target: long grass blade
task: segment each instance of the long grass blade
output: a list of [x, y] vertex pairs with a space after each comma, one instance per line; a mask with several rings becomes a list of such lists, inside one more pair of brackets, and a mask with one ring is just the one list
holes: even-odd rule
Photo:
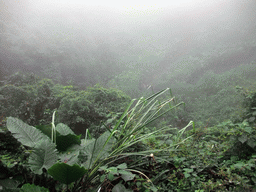
[[161, 95], [170, 89], [171, 88], [167, 88], [165, 89], [160, 91], [154, 94], [147, 98], [145, 99], [148, 100], [149, 100], [157, 96], [160, 96]]
[[51, 139], [53, 143], [56, 143], [56, 135], [55, 120], [55, 115], [56, 111], [54, 111], [52, 117], [52, 124], [51, 122], [52, 126], [52, 132]]

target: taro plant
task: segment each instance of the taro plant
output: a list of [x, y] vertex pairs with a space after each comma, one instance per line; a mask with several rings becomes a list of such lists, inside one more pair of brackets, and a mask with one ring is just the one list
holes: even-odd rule
[[[169, 89], [165, 89], [147, 98], [133, 99], [115, 125], [111, 126], [105, 126], [106, 131], [97, 138], [91, 138], [87, 133], [85, 139], [80, 139], [80, 136], [75, 135], [71, 129], [67, 125], [60, 123], [55, 127], [54, 122], [55, 112], [53, 116], [52, 126], [42, 126], [32, 127], [15, 118], [11, 117], [7, 118], [7, 127], [14, 137], [30, 150], [30, 154], [27, 166], [36, 174], [48, 174], [54, 178], [67, 186], [61, 188], [68, 191], [80, 191], [86, 189], [89, 191], [98, 191], [104, 187], [107, 180], [112, 178], [110, 169], [117, 170], [116, 175], [126, 179], [133, 179], [133, 174], [142, 175], [148, 179], [145, 181], [150, 183], [147, 190], [156, 190], [149, 178], [139, 170], [124, 168], [123, 164], [115, 167], [114, 163], [125, 162], [124, 158], [129, 158], [133, 156], [142, 157], [146, 157], [158, 152], [169, 154], [170, 150], [174, 151], [176, 147], [187, 139], [178, 139], [176, 143], [174, 142], [164, 148], [151, 150], [143, 150], [135, 152], [128, 150], [135, 145], [141, 145], [144, 140], [156, 135], [159, 137], [166, 135], [167, 131], [173, 129], [169, 126], [160, 128], [151, 132], [145, 132], [146, 126], [158, 118], [184, 103], [172, 104], [173, 98], [169, 98], [163, 101], [158, 100], [163, 94], [169, 91]], [[104, 180], [100, 175], [99, 170], [104, 170], [108, 176]], [[118, 183], [116, 189], [125, 187], [122, 183]], [[188, 126], [192, 125], [191, 121]], [[182, 134], [184, 130], [179, 133]]]
[[[31, 171], [35, 174], [40, 175], [44, 177], [50, 177], [44, 173], [47, 173], [43, 170], [47, 170], [58, 162], [62, 161], [65, 153], [68, 153], [67, 149], [73, 146], [81, 144], [80, 136], [75, 135], [70, 128], [61, 123], [56, 126], [50, 127], [52, 126], [41, 126], [33, 127], [26, 124], [20, 120], [12, 117], [8, 117], [7, 122], [7, 128], [20, 143], [26, 148], [28, 153], [30, 154], [28, 160], [27, 164], [25, 166], [29, 167]], [[72, 175], [72, 172], [66, 173], [71, 178], [76, 177], [73, 175], [78, 175], [75, 171]], [[52, 135], [51, 127], [54, 130]], [[70, 169], [76, 170], [76, 167]], [[53, 122], [54, 120], [54, 114], [53, 116]]]

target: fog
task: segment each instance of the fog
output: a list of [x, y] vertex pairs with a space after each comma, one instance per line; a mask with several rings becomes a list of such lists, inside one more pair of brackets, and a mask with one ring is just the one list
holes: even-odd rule
[[20, 1], [10, 0], [1, 0], [0, 7], [0, 85], [22, 85], [14, 81], [22, 81], [22, 78], [38, 77], [52, 81], [52, 89], [58, 89], [60, 85], [73, 87], [75, 91], [80, 90], [86, 91], [98, 84], [105, 89], [114, 88], [121, 90], [132, 98], [139, 98], [167, 88], [171, 88], [178, 101], [184, 101], [186, 106], [179, 118], [198, 121], [207, 121], [211, 118], [212, 124], [230, 118], [230, 114], [239, 108], [237, 104], [243, 100], [237, 96], [236, 85], [246, 88], [255, 87], [256, 39], [256, 0], [214, 0], [191, 0], [165, 1], [128, 1], [124, 3], [113, 1], [94, 1], [88, 2], [75, 0], [71, 1], [63, 0], [24, 0]]
[[[206, 58], [220, 55], [230, 49], [245, 49], [249, 46], [256, 46], [255, 39], [255, 2], [251, 0], [246, 1], [232, 0], [197, 0], [165, 1], [131, 1], [127, 2], [105, 1], [95, 1], [87, 2], [80, 0], [68, 1], [46, 0], [42, 1], [36, 0], [26, 0], [22, 1], [4, 0], [0, 5], [2, 10], [0, 15], [1, 29], [1, 45], [0, 52], [1, 56], [2, 74], [9, 74], [20, 69], [45, 74], [54, 73], [49, 78], [59, 76], [59, 81], [64, 82], [70, 80], [80, 83], [86, 81], [89, 86], [100, 82], [106, 85], [113, 82], [113, 78], [117, 78], [128, 70], [133, 73], [138, 72], [139, 81], [145, 84], [153, 84], [155, 80], [161, 78], [166, 74], [169, 78], [176, 76], [181, 72], [187, 73], [186, 69], [191, 71], [206, 66]], [[184, 58], [190, 62], [183, 62]], [[66, 71], [72, 69], [74, 73]], [[200, 62], [201, 58], [205, 62]]]
[[25, 25], [29, 29], [46, 32], [48, 36], [59, 34], [68, 36], [73, 35], [78, 35], [76, 30], [80, 30], [84, 33], [90, 33], [90, 35], [100, 34], [104, 37], [110, 34], [121, 32], [130, 33], [134, 35], [141, 33], [150, 34], [150, 31], [146, 32], [149, 28], [154, 31], [160, 31], [170, 26], [172, 28], [171, 33], [182, 34], [188, 32], [207, 32], [211, 31], [218, 32], [223, 32], [226, 30], [235, 30], [243, 26], [253, 24], [255, 14], [252, 7], [253, 1], [247, 1], [243, 3], [239, 1], [227, 0], [219, 0], [215, 1], [203, 0], [195, 0], [169, 1], [159, 1], [156, 3], [149, 1], [130, 1], [126, 3], [111, 1], [99, 1], [85, 2], [81, 0], [68, 1], [64, 0], [60, 1], [55, 0], [35, 1], [29, 0], [17, 2], [4, 0], [2, 6], [4, 11], [1, 19], [4, 23], [6, 18], [12, 18]]

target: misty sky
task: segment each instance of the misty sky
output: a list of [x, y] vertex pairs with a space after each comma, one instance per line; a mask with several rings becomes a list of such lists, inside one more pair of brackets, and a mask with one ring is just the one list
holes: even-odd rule
[[[214, 25], [214, 22], [218, 23], [220, 19], [229, 21], [226, 26], [220, 26], [220, 28], [235, 25], [240, 16], [244, 17], [250, 8], [250, 4], [246, 3], [254, 0], [250, 0], [243, 2], [228, 0], [196, 0], [144, 1], [112, 1], [95, 0], [93, 1], [75, 0], [71, 1], [65, 0], [42, 0], [24, 0], [19, 2], [12, 0], [4, 0], [5, 7], [9, 14], [13, 15], [24, 23], [29, 24], [29, 27], [57, 27], [56, 22], [68, 25], [79, 25], [80, 28], [90, 28], [91, 31], [100, 31], [107, 34], [115, 32], [131, 30], [132, 32], [136, 32], [135, 27], [138, 27], [154, 25], [152, 27], [162, 22], [174, 22], [173, 26], [174, 30], [184, 30], [184, 27], [188, 26], [194, 28], [197, 30], [208, 30], [209, 25]], [[177, 25], [182, 28], [176, 28]]]
[[[50, 65], [58, 66], [63, 65], [71, 66], [76, 64], [97, 71], [92, 66], [102, 64], [102, 66], [113, 63], [119, 66], [124, 65], [131, 69], [140, 64], [143, 68], [151, 70], [160, 77], [166, 71], [172, 72], [186, 70], [192, 61], [202, 67], [206, 62], [199, 63], [193, 56], [205, 58], [212, 56], [216, 57], [232, 49], [242, 49], [249, 46], [256, 46], [255, 36], [256, 28], [256, 13], [255, 0], [171, 0], [145, 1], [133, 0], [127, 1], [95, 0], [91, 1], [79, 0], [1, 0], [0, 5], [0, 35], [2, 44], [0, 50], [6, 63], [16, 63], [15, 65], [37, 66]], [[183, 59], [189, 60], [183, 63]]]
[[0, 5], [4, 12], [13, 16], [32, 26], [39, 25], [44, 26], [47, 22], [49, 26], [55, 22], [51, 21], [65, 21], [80, 25], [80, 27], [87, 27], [86, 24], [90, 23], [95, 30], [106, 28], [106, 33], [114, 27], [114, 30], [121, 30], [121, 31], [129, 29], [134, 30], [134, 26], [130, 25], [155, 25], [155, 22], [170, 21], [179, 22], [180, 20], [181, 25], [189, 25], [196, 28], [203, 28], [198, 30], [203, 30], [213, 23], [215, 18], [218, 23], [220, 18], [228, 21], [227, 25], [236, 24], [236, 21], [241, 17], [250, 17], [251, 5], [253, 0], [242, 1], [228, 0], [178, 0], [141, 1], [137, 0], [124, 1], [108, 0], [110, 1], [100, 0], [87, 1], [81, 0], [26, 0], [21, 1], [9, 0], [4, 0]]
[[36, 5], [40, 5], [40, 6], [44, 5], [60, 7], [61, 6], [65, 7], [66, 6], [70, 7], [77, 6], [83, 6], [90, 7], [101, 6], [108, 7], [113, 9], [131, 12], [134, 11], [144, 11], [146, 10], [151, 11], [155, 11], [162, 8], [171, 8], [175, 9], [180, 8], [184, 8], [188, 9], [190, 8], [205, 7], [210, 6], [219, 2], [219, 0], [217, 1], [201, 0], [178, 0], [180, 1], [173, 0], [167, 1], [163, 0], [157, 1], [136, 0], [124, 1], [108, 0], [110, 1], [100, 0], [89, 1], [79, 0], [75, 0], [71, 1], [65, 0], [60, 1], [54, 0], [44, 0], [46, 1], [41, 1], [41, 3], [36, 1], [32, 1], [31, 4]]
[[[0, 14], [4, 23], [6, 18], [15, 18], [9, 22], [10, 24], [14, 21], [23, 28], [26, 33], [33, 34], [37, 37], [39, 33], [45, 37], [59, 41], [64, 41], [67, 39], [79, 39], [84, 38], [93, 40], [103, 39], [109, 41], [106, 43], [118, 44], [118, 41], [123, 39], [122, 33], [128, 38], [132, 39], [136, 42], [142, 41], [146, 42], [153, 41], [157, 42], [166, 39], [166, 43], [174, 42], [183, 45], [188, 39], [196, 42], [191, 45], [209, 42], [209, 37], [215, 38], [219, 35], [238, 34], [248, 30], [248, 26], [254, 24], [255, 10], [252, 5], [254, 0], [241, 1], [239, 0], [178, 0], [141, 1], [137, 0], [127, 1], [117, 1], [111, 0], [107, 1], [99, 0], [88, 1], [80, 0], [25, 0], [21, 1], [9, 0], [3, 0], [0, 4], [0, 8], [5, 11]], [[117, 36], [121, 34], [120, 38]]]

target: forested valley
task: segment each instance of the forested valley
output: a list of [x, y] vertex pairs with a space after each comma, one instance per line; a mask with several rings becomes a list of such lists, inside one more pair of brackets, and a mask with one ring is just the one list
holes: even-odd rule
[[29, 0], [21, 2], [4, 1], [0, 3], [0, 191], [49, 192], [70, 191], [74, 192], [107, 191], [119, 192], [144, 191], [192, 191], [199, 192], [232, 191], [256, 191], [256, 21], [255, 2], [221, 1], [208, 7], [201, 7], [186, 10], [178, 9], [172, 12], [167, 8], [150, 13], [138, 11], [133, 13], [123, 12], [117, 9], [111, 10], [103, 6], [98, 6], [96, 11], [85, 6], [67, 6], [61, 3], [57, 6], [40, 4], [34, 4]]

